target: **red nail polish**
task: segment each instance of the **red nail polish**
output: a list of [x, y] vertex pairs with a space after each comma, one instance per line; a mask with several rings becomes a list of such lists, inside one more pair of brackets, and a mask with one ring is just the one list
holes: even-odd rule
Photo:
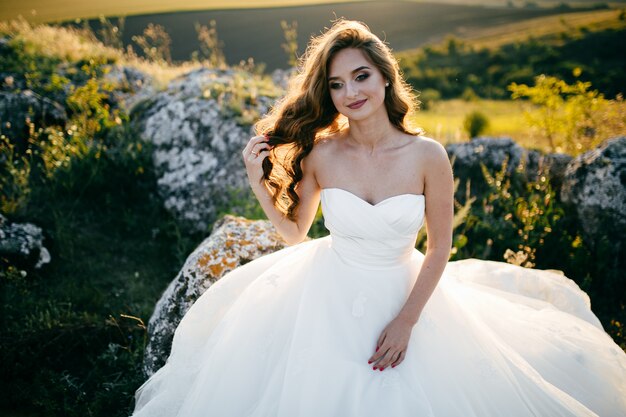
[[378, 346], [376, 349], [376, 353], [379, 349], [379, 348]]
[[380, 371], [382, 371], [386, 368], [382, 367], [384, 368], [379, 368]]
[[373, 370], [377, 370], [377, 369], [374, 365]]
[[371, 364], [373, 362], [369, 360], [368, 359], [368, 364]]
[[393, 368], [397, 365], [392, 365], [392, 369]]

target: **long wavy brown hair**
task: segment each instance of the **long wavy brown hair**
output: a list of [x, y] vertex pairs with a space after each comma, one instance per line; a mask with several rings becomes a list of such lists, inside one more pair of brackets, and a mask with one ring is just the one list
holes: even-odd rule
[[297, 210], [300, 200], [295, 190], [303, 176], [301, 162], [312, 150], [316, 140], [342, 130], [339, 121], [341, 115], [332, 102], [328, 81], [328, 70], [332, 59], [337, 52], [345, 48], [357, 48], [364, 52], [367, 58], [375, 65], [390, 84], [386, 91], [384, 102], [391, 124], [403, 132], [416, 136], [424, 132], [420, 129], [414, 129], [409, 126], [405, 116], [418, 108], [419, 102], [403, 78], [397, 61], [386, 44], [370, 31], [368, 25], [357, 21], [338, 19], [322, 34], [311, 39], [303, 56], [299, 58], [298, 70], [289, 80], [286, 95], [275, 104], [268, 114], [261, 118], [254, 126], [257, 135], [267, 135], [269, 144], [274, 146], [268, 157], [263, 162], [264, 182], [271, 192], [274, 205], [289, 219], [295, 222]]

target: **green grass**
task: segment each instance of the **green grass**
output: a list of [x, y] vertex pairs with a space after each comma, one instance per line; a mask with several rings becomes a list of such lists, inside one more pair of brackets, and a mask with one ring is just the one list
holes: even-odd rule
[[463, 118], [472, 111], [479, 111], [485, 114], [489, 121], [489, 126], [484, 135], [495, 136], [509, 136], [513, 138], [522, 146], [535, 146], [533, 133], [527, 125], [523, 116], [524, 103], [519, 101], [503, 100], [492, 100], [480, 99], [476, 101], [465, 101], [461, 99], [453, 99], [436, 102], [427, 110], [421, 110], [411, 119], [414, 123], [426, 130], [426, 135], [446, 144], [467, 141], [469, 137], [463, 128]]

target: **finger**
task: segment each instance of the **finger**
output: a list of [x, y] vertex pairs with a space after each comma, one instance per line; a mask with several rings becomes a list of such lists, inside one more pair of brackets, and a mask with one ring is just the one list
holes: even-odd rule
[[385, 340], [387, 335], [386, 331], [383, 331], [379, 337], [378, 341], [377, 342], [377, 348], [381, 347], [383, 344]]
[[368, 361], [370, 363], [374, 362], [384, 354], [384, 351], [381, 350], [382, 347], [380, 343], [380, 338], [379, 336], [379, 340], [377, 343], [374, 354], [372, 355]]
[[263, 150], [270, 150], [270, 145], [265, 142], [261, 142], [256, 144], [252, 147], [251, 152], [254, 152], [259, 153]]
[[384, 370], [385, 368], [389, 366], [390, 363], [396, 359], [397, 355], [397, 351], [392, 349], [389, 349], [386, 354], [377, 365], [377, 366], [380, 370]]
[[260, 136], [256, 136], [252, 137], [244, 148], [243, 153], [245, 154], [249, 153], [254, 145], [267, 140], [266, 136], [261, 135]]
[[390, 365], [393, 367], [398, 366], [402, 361], [403, 363], [404, 358], [406, 354], [406, 352], [404, 349], [402, 352], [401, 350], [399, 357]]
[[373, 362], [375, 368], [379, 368], [382, 361], [385, 356], [389, 351], [389, 349], [387, 346], [383, 346], [372, 356], [371, 360], [370, 358], [372, 364]]

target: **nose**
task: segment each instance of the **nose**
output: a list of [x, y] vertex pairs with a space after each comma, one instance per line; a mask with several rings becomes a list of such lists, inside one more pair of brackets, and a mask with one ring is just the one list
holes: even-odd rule
[[348, 82], [346, 86], [346, 94], [348, 98], [357, 97], [358, 95], [358, 89], [354, 82]]

